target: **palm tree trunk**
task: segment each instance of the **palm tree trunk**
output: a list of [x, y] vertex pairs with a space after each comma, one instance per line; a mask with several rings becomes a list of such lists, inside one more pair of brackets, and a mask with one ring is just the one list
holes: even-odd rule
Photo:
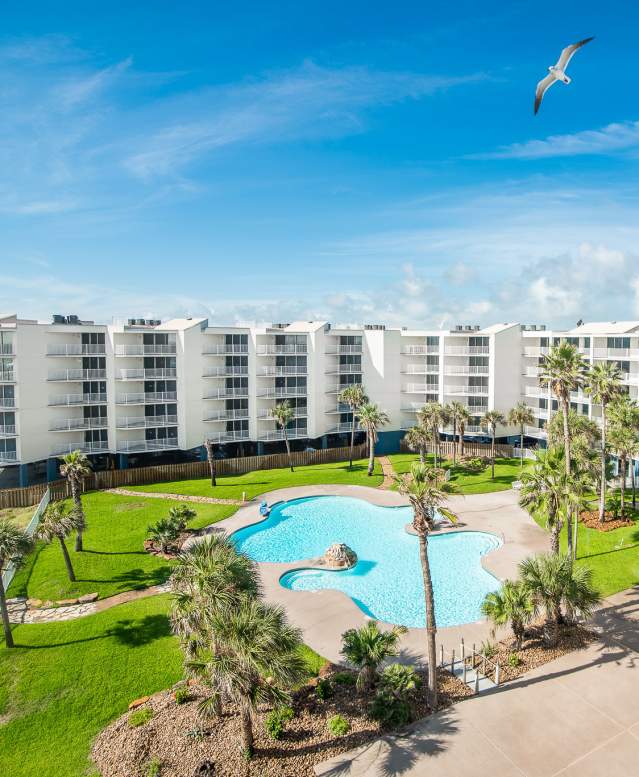
[[6, 647], [9, 648], [13, 648], [14, 644], [6, 601], [6, 594], [2, 577], [1, 567], [0, 570], [0, 608], [4, 630]]
[[602, 421], [601, 444], [601, 480], [600, 487], [599, 510], [599, 522], [603, 523], [605, 519], [606, 478], [606, 404], [602, 402]]
[[491, 440], [491, 479], [495, 480], [494, 479], [495, 471], [495, 429], [493, 428]]
[[243, 751], [246, 757], [250, 758], [253, 754], [254, 746], [254, 740], [252, 726], [252, 719], [250, 709], [248, 706], [243, 706], [241, 714], [242, 738]]
[[[75, 508], [79, 515], [84, 516], [80, 493], [80, 485], [78, 481], [75, 477], [71, 477], [71, 486], [72, 496]], [[77, 530], [75, 545], [75, 552], [83, 552], [83, 533], [81, 528]]]
[[372, 476], [374, 469], [374, 459], [375, 451], [374, 444], [375, 446], [374, 440], [374, 436], [369, 433], [369, 459], [367, 475]]
[[59, 536], [59, 539], [64, 559], [68, 575], [70, 581], [75, 582], [76, 578], [67, 547], [65, 542], [63, 538]]
[[632, 492], [632, 506], [633, 510], [636, 509], [636, 493], [635, 470], [635, 466], [632, 455], [630, 461], [631, 476]]
[[557, 523], [552, 525], [551, 532], [551, 539], [550, 543], [551, 547], [551, 552], [556, 555], [558, 555], [560, 551], [560, 539], [561, 523]]
[[428, 703], [433, 711], [437, 708], [437, 689], [436, 620], [433, 589], [428, 554], [428, 538], [426, 532], [420, 531], [419, 538], [420, 558], [424, 585], [425, 597], [427, 645], [428, 679]]
[[524, 426], [522, 425], [520, 429], [520, 469], [523, 469], [524, 455]]
[[356, 418], [354, 409], [353, 407], [352, 414], [351, 436], [350, 440], [349, 463], [349, 469], [352, 469], [353, 465], [353, 459], [354, 439], [356, 423]]
[[457, 422], [456, 417], [453, 421], [453, 466], [455, 466], [456, 462], [456, 446], [457, 426]]
[[[570, 479], [571, 473], [571, 464], [570, 437], [568, 421], [568, 402], [562, 399], [563, 430], [564, 438], [565, 468], [567, 478]], [[573, 526], [571, 505], [567, 502], [566, 509], [567, 543], [567, 554], [573, 560], [577, 552], [574, 546], [576, 542], [576, 531], [573, 543]]]
[[459, 440], [459, 455], [462, 459], [464, 455], [464, 440], [465, 424], [460, 425]]
[[210, 470], [211, 484], [212, 487], [216, 487], [216, 465], [214, 453], [212, 445], [207, 445], [207, 456]]
[[289, 462], [290, 471], [294, 473], [294, 469], [291, 457], [290, 445], [287, 434], [286, 427], [283, 427], [283, 431], [288, 460]]
[[620, 516], [622, 520], [625, 518], [625, 491], [626, 487], [627, 467], [627, 458], [624, 454], [621, 458], [621, 480], [620, 503]]

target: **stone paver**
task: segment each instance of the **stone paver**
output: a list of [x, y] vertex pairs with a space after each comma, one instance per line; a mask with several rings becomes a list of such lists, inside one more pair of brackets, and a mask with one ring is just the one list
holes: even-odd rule
[[106, 492], [124, 496], [157, 499], [165, 499], [188, 502], [206, 504], [218, 504], [241, 505], [246, 503], [238, 500], [200, 496], [166, 493], [135, 491], [119, 488], [112, 489], [105, 489]]
[[383, 481], [379, 487], [380, 489], [387, 490], [391, 489], [395, 482], [394, 478], [395, 474], [395, 471], [389, 458], [385, 456], [379, 456], [378, 460], [381, 466], [383, 474]]

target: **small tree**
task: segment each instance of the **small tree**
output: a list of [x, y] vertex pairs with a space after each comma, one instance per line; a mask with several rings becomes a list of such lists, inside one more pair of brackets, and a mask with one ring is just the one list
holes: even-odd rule
[[485, 413], [480, 422], [482, 427], [490, 432], [491, 436], [491, 479], [494, 479], [495, 471], [495, 440], [497, 426], [506, 424], [506, 418], [502, 413], [496, 410], [490, 410]]
[[277, 404], [270, 411], [270, 417], [273, 418], [280, 427], [283, 433], [289, 463], [290, 471], [294, 471], [291, 455], [289, 439], [288, 438], [287, 428], [295, 416], [295, 412], [293, 408], [287, 400]]
[[49, 505], [36, 531], [36, 537], [48, 544], [57, 539], [60, 544], [69, 580], [73, 582], [76, 580], [71, 560], [65, 540], [75, 531], [79, 531], [84, 525], [83, 518], [73, 509], [68, 512], [62, 502], [58, 502]]
[[204, 442], [204, 446], [206, 450], [210, 473], [211, 482], [211, 486], [214, 487], [217, 485], [216, 476], [217, 478], [217, 472], [215, 455], [214, 444], [212, 440], [207, 437]]
[[470, 417], [468, 410], [465, 404], [458, 401], [454, 401], [446, 406], [446, 412], [449, 422], [452, 426], [453, 432], [453, 466], [456, 462], [457, 446], [457, 430], [461, 423], [466, 424]]
[[460, 408], [456, 410], [458, 429], [459, 429], [458, 442], [458, 454], [461, 459], [464, 455], [464, 437], [466, 428], [472, 417], [467, 406], [460, 403]]
[[13, 648], [14, 644], [6, 601], [6, 593], [2, 576], [11, 563], [18, 567], [32, 547], [32, 540], [26, 533], [7, 518], [0, 518], [0, 607], [6, 644], [7, 648]]
[[496, 628], [510, 624], [515, 640], [516, 650], [521, 648], [525, 631], [525, 627], [532, 618], [535, 610], [530, 590], [520, 581], [505, 580], [498, 591], [490, 592], [486, 597], [482, 605], [482, 613], [492, 621], [493, 626], [492, 635], [494, 639]]
[[639, 426], [639, 405], [626, 395], [621, 395], [610, 404], [609, 413], [610, 418], [609, 437], [610, 445], [619, 458], [620, 470], [620, 513], [622, 520], [625, 516], [625, 498], [628, 463], [632, 463], [633, 456], [639, 454], [639, 436], [637, 430]]
[[368, 401], [364, 388], [361, 384], [352, 384], [343, 389], [338, 396], [338, 402], [348, 406], [352, 415], [351, 424], [350, 446], [349, 455], [349, 468], [352, 469], [353, 461], [354, 439], [357, 421], [356, 414], [359, 408]]
[[83, 552], [83, 532], [86, 527], [86, 520], [81, 497], [83, 479], [91, 473], [91, 465], [86, 455], [79, 450], [75, 450], [61, 457], [60, 473], [68, 480], [70, 487], [76, 515], [77, 529], [75, 548], [76, 552]]
[[545, 518], [546, 525], [551, 535], [551, 551], [558, 555], [560, 551], [560, 534], [565, 515], [565, 508], [567, 501], [567, 477], [565, 472], [563, 448], [553, 447], [544, 451], [540, 450], [536, 452], [536, 458], [532, 467], [522, 475], [519, 496], [520, 505], [537, 513]]
[[366, 431], [369, 449], [369, 462], [367, 472], [368, 476], [372, 476], [374, 469], [375, 447], [378, 437], [378, 429], [389, 422], [389, 418], [387, 414], [376, 405], [372, 403], [366, 402], [358, 408], [357, 415], [360, 426]]
[[520, 468], [523, 468], [524, 454], [524, 440], [525, 426], [532, 426], [535, 421], [532, 409], [524, 402], [519, 402], [508, 412], [508, 423], [519, 428], [520, 434]]
[[358, 629], [350, 629], [342, 634], [342, 646], [341, 653], [347, 661], [359, 670], [357, 678], [357, 687], [360, 691], [370, 689], [375, 683], [379, 674], [379, 666], [387, 659], [398, 655], [401, 637], [406, 633], [407, 629], [402, 626], [394, 626], [391, 630], [381, 631], [376, 621], [370, 621]]
[[422, 464], [425, 463], [428, 443], [430, 439], [429, 433], [421, 424], [408, 429], [403, 439], [407, 447], [412, 451], [419, 453], [419, 459]]

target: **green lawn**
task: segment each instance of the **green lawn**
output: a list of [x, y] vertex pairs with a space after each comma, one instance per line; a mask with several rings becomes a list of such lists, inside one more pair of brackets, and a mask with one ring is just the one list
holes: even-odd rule
[[[46, 600], [57, 600], [97, 591], [102, 598], [131, 589], [139, 589], [164, 582], [170, 573], [170, 563], [147, 553], [142, 549], [148, 526], [167, 514], [170, 507], [185, 503], [166, 500], [129, 497], [100, 492], [92, 492], [83, 496], [88, 528], [84, 536], [84, 552], [76, 553], [73, 549], [75, 539], [69, 538], [68, 545], [77, 579], [74, 584], [68, 580], [60, 547], [57, 542], [50, 545], [39, 544], [16, 576], [10, 588], [10, 596], [25, 596]], [[198, 516], [189, 524], [193, 528], [200, 528], [232, 515], [237, 509], [234, 505], [193, 504]]]
[[[456, 486], [461, 494], [479, 494], [510, 489], [513, 481], [518, 480], [521, 474], [519, 458], [497, 458], [495, 465], [495, 478], [491, 480], [491, 469], [489, 464], [482, 472], [477, 474], [468, 472], [459, 466], [453, 467], [451, 461], [444, 461], [442, 466], [447, 469], [452, 468], [450, 482]], [[389, 457], [397, 474], [401, 474], [410, 470], [411, 464], [419, 459], [417, 454], [407, 453], [391, 454]], [[433, 464], [433, 456], [428, 456], [429, 463]], [[525, 460], [524, 467], [529, 466]]]
[[132, 490], [193, 495], [235, 499], [241, 499], [244, 491], [248, 499], [273, 490], [297, 486], [321, 484], [350, 484], [377, 487], [382, 481], [381, 468], [377, 460], [374, 473], [371, 477], [367, 476], [367, 460], [355, 461], [351, 471], [347, 462], [342, 462], [296, 467], [293, 473], [286, 469], [259, 470], [244, 474], [219, 477], [217, 487], [212, 488], [209, 478], [168, 482], [132, 487]]
[[22, 528], [26, 527], [30, 521], [37, 506], [37, 505], [24, 508], [8, 508], [0, 509], [0, 519], [7, 518], [15, 523]]

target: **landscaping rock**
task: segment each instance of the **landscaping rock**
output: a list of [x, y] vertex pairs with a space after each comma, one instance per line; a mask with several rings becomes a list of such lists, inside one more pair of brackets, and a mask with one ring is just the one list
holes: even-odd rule
[[78, 599], [76, 598], [66, 598], [68, 599], [59, 600], [55, 602], [56, 605], [61, 606], [67, 606], [74, 605], [78, 603]]
[[78, 598], [78, 603], [82, 604], [94, 602], [98, 599], [99, 595], [96, 591], [92, 593], [86, 594]]
[[128, 705], [128, 709], [131, 710], [135, 709], [143, 705], [149, 701], [150, 697], [148, 695], [139, 698], [133, 701]]
[[357, 555], [353, 550], [343, 543], [335, 543], [327, 549], [322, 558], [322, 563], [332, 567], [345, 568], [350, 568], [357, 563]]
[[215, 765], [211, 760], [206, 760], [201, 763], [196, 769], [194, 773], [194, 777], [215, 777]]
[[31, 609], [37, 609], [43, 606], [43, 601], [40, 599], [28, 599], [27, 602], [27, 606]]

